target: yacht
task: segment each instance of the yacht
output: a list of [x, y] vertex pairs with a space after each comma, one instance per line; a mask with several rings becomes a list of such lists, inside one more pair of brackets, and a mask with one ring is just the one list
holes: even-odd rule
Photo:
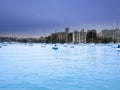
[[52, 49], [57, 50], [58, 50], [58, 47], [55, 43], [52, 47]]

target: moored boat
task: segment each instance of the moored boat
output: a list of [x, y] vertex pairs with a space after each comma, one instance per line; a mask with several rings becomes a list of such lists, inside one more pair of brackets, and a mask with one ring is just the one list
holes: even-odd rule
[[58, 47], [55, 43], [52, 48], [52, 49], [57, 50], [58, 50]]

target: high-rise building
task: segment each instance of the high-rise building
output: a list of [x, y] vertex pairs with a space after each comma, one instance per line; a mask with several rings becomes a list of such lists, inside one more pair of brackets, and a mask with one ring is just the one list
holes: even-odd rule
[[79, 43], [79, 33], [76, 29], [73, 33], [73, 43], [76, 43], [74, 44]]
[[86, 39], [88, 40], [85, 40], [89, 43], [93, 43], [97, 42], [97, 34], [96, 30], [92, 29], [94, 30], [88, 30], [87, 32]]
[[65, 28], [66, 37], [65, 41], [66, 39], [66, 43], [68, 43], [68, 38], [69, 32], [69, 28], [67, 28], [69, 27]]
[[68, 34], [69, 32], [69, 28], [67, 26], [65, 29], [65, 33]]
[[85, 33], [84, 29], [82, 29], [79, 34], [79, 43], [86, 43], [86, 31]]
[[73, 43], [86, 43], [86, 33], [83, 28], [80, 32], [76, 30], [73, 32]]

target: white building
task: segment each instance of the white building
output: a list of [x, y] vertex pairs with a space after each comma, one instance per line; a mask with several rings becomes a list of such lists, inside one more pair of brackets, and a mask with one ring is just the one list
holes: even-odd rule
[[85, 33], [83, 28], [80, 32], [76, 30], [73, 32], [73, 43], [86, 43], [86, 31]]
[[102, 38], [112, 38], [114, 40], [112, 41], [120, 42], [120, 29], [114, 29], [110, 30], [104, 29], [106, 30], [102, 30]]

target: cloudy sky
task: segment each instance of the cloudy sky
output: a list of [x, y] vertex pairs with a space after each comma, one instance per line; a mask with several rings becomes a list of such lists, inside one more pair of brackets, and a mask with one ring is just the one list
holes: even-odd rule
[[100, 30], [106, 28], [114, 28], [116, 27], [116, 23], [119, 19], [120, 21], [120, 0], [0, 0], [0, 35], [4, 35], [9, 36], [11, 35], [23, 37], [23, 36], [34, 37], [38, 37], [43, 35], [48, 35], [53, 32], [62, 31], [64, 31], [65, 26], [70, 28], [70, 31], [76, 30], [80, 30], [83, 28], [85, 28], [85, 30], [90, 29], [95, 29]]

